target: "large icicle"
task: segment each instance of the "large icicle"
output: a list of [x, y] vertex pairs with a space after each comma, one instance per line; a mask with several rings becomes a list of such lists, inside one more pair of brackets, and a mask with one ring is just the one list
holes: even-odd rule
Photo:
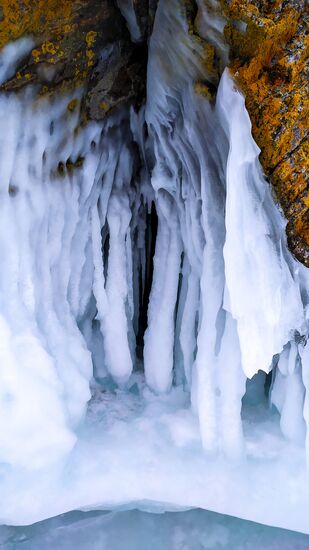
[[129, 205], [129, 200], [124, 190], [117, 192], [113, 192], [110, 198], [108, 209], [107, 218], [109, 230], [109, 249], [107, 279], [106, 284], [107, 309], [102, 321], [103, 326], [102, 330], [104, 339], [104, 345], [107, 368], [117, 382], [121, 385], [127, 381], [132, 371], [132, 361], [128, 339], [129, 335], [128, 318], [126, 310], [128, 307], [128, 278], [127, 274], [128, 266], [128, 261], [125, 243], [131, 216]]
[[146, 381], [153, 390], [160, 393], [170, 389], [172, 382], [172, 373], [174, 361], [173, 351], [174, 347], [174, 340], [175, 310], [177, 295], [180, 265], [181, 246], [176, 208], [173, 199], [165, 195], [163, 191], [158, 190], [157, 200], [158, 228], [154, 261], [154, 273], [148, 313], [148, 326], [144, 341], [144, 364]]
[[241, 349], [243, 368], [247, 376], [251, 377], [260, 369], [267, 372], [271, 365], [273, 355], [279, 352], [290, 338], [294, 329], [301, 332], [304, 327], [304, 316], [298, 274], [298, 266], [287, 250], [284, 231], [284, 222], [270, 195], [270, 190], [263, 176], [258, 160], [259, 150], [251, 136], [251, 123], [245, 107], [244, 98], [235, 88], [226, 70], [222, 77], [217, 98], [217, 108], [222, 126], [227, 133], [230, 145], [226, 171], [226, 212], [225, 216], [226, 238], [224, 249], [225, 273], [228, 292], [228, 302], [226, 306], [237, 321], [238, 333]]

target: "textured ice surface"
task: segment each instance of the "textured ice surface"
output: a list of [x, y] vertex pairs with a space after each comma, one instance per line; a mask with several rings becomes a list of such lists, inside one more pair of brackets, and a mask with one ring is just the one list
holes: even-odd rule
[[307, 550], [309, 546], [309, 536], [285, 530], [272, 528], [226, 516], [201, 510], [191, 510], [186, 512], [158, 514], [143, 513], [138, 511], [73, 513], [65, 515], [28, 527], [0, 527], [0, 545], [2, 550], [53, 550], [57, 548], [68, 550], [75, 548], [79, 550], [217, 550]]
[[[254, 142], [244, 100], [226, 70], [222, 76], [215, 105], [195, 93], [193, 81], [205, 77], [201, 46], [189, 32], [179, 0], [160, 1], [149, 51], [147, 104], [138, 114], [124, 110], [102, 122], [80, 127], [78, 107], [73, 113], [67, 106], [73, 98], [79, 103], [83, 90], [57, 100], [35, 99], [32, 91], [0, 96], [0, 495], [0, 522], [16, 524], [30, 523], [71, 510], [138, 506], [163, 510], [198, 507], [309, 533], [308, 512], [309, 496], [305, 446], [308, 450], [309, 401], [305, 389], [309, 387], [308, 308], [308, 271], [293, 259], [286, 246], [285, 223], [274, 202], [258, 162], [258, 148]], [[7, 54], [14, 60], [31, 46], [18, 43]], [[207, 30], [210, 24], [205, 10], [199, 13], [199, 25]], [[157, 216], [157, 232], [149, 221], [155, 208]], [[140, 358], [144, 330], [144, 363]], [[148, 307], [147, 324], [140, 319]], [[155, 250], [151, 277], [152, 246]]]

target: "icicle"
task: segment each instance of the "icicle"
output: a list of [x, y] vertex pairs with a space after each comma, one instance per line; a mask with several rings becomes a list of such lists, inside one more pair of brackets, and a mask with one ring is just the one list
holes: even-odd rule
[[[302, 271], [287, 250], [284, 221], [274, 203], [258, 162], [259, 151], [251, 136], [251, 126], [242, 95], [237, 91], [226, 70], [222, 76], [214, 109], [203, 99], [194, 95], [192, 85], [203, 71], [198, 44], [186, 34], [186, 21], [180, 15], [175, 2], [160, 2], [149, 50], [148, 91], [146, 116], [156, 164], [152, 184], [156, 192], [163, 187], [175, 199], [184, 254], [184, 264], [188, 262], [180, 292], [176, 322], [176, 334], [168, 332], [168, 337], [159, 336], [161, 328], [153, 329], [160, 323], [159, 306], [164, 287], [158, 266], [167, 264], [169, 234], [160, 217], [155, 259], [155, 275], [149, 309], [149, 325], [145, 340], [145, 369], [148, 383], [158, 391], [158, 379], [164, 364], [165, 383], [160, 389], [167, 391], [171, 382], [171, 339], [175, 339], [177, 362], [183, 363], [187, 378], [190, 382], [193, 408], [198, 413], [203, 447], [210, 452], [220, 448], [229, 456], [236, 457], [242, 455], [241, 399], [245, 389], [245, 375], [251, 377], [260, 370], [268, 372], [274, 355], [279, 353], [297, 329], [301, 335], [306, 330], [302, 292]], [[220, 37], [224, 20], [210, 21], [208, 10], [199, 4], [198, 26], [222, 53], [222, 61], [227, 54]], [[170, 359], [158, 366], [156, 350], [159, 340]], [[289, 372], [293, 376], [295, 365], [295, 345], [290, 359]], [[233, 430], [229, 429], [229, 407], [233, 413]], [[295, 389], [299, 380], [299, 372], [295, 369]], [[169, 37], [171, 33], [178, 39], [170, 45]], [[302, 424], [297, 412], [294, 423]], [[182, 44], [181, 53], [174, 43]], [[223, 384], [228, 371], [229, 383]], [[196, 353], [192, 377], [190, 373]]]
[[106, 292], [108, 307], [101, 321], [104, 343], [106, 365], [108, 370], [115, 380], [121, 385], [126, 383], [132, 371], [133, 367], [129, 344], [129, 331], [127, 314], [126, 309], [128, 306], [128, 259], [126, 253], [126, 238], [131, 216], [129, 205], [129, 200], [123, 189], [122, 192], [113, 192], [110, 198], [108, 209], [107, 218], [109, 229], [109, 248], [108, 267], [106, 285]]
[[[0, 162], [2, 194], [0, 224], [0, 253], [6, 268], [0, 272], [0, 315], [3, 337], [6, 343], [0, 351], [6, 366], [0, 375], [1, 418], [0, 427], [0, 461], [29, 468], [46, 465], [59, 459], [71, 450], [76, 440], [73, 432], [83, 417], [90, 394], [89, 383], [93, 373], [93, 363], [99, 377], [106, 375], [105, 365], [109, 363], [110, 369], [121, 384], [131, 373], [134, 348], [131, 324], [134, 308], [131, 283], [133, 266], [130, 234], [131, 206], [129, 196], [133, 160], [126, 142], [133, 140], [129, 128], [129, 113], [123, 113], [104, 125], [90, 124], [76, 135], [74, 131], [78, 123], [78, 112], [70, 113], [67, 108], [70, 97], [53, 102], [43, 99], [36, 103], [30, 91], [27, 95], [0, 97], [0, 124], [10, 119], [5, 139], [0, 139]], [[101, 233], [106, 224], [107, 211], [110, 234], [110, 251], [105, 285]], [[91, 142], [99, 143], [100, 139], [105, 143], [104, 149], [91, 147]], [[100, 331], [96, 315], [103, 325], [104, 343]], [[120, 357], [113, 353], [112, 347], [124, 354]], [[76, 91], [75, 98], [80, 98], [83, 91]]]
[[224, 330], [217, 359], [218, 379], [218, 396], [220, 412], [220, 431], [222, 439], [222, 449], [225, 455], [233, 460], [242, 458], [244, 452], [241, 413], [242, 398], [245, 392], [245, 386], [246, 378], [242, 370], [240, 349], [237, 334], [237, 323], [228, 312], [225, 322]]
[[173, 199], [159, 190], [157, 201], [158, 227], [154, 265], [153, 283], [150, 297], [148, 313], [148, 326], [144, 340], [144, 362], [146, 381], [153, 390], [159, 393], [167, 391], [171, 388], [172, 379], [175, 321], [174, 317], [179, 277], [181, 253], [181, 246], [176, 208]]

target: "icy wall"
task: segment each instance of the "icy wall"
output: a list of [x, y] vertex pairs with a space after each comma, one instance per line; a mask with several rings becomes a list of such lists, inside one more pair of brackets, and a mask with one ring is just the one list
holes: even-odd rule
[[[285, 241], [285, 222], [273, 200], [258, 161], [259, 151], [251, 136], [251, 127], [245, 104], [227, 71], [223, 72], [215, 104], [194, 92], [194, 80], [205, 77], [201, 45], [188, 33], [187, 22], [177, 0], [159, 3], [149, 50], [147, 104], [139, 113], [122, 109], [102, 123], [80, 125], [78, 109], [71, 111], [67, 104], [81, 98], [82, 91], [56, 101], [34, 99], [34, 90], [0, 96], [0, 172], [1, 176], [0, 249], [1, 264], [0, 283], [0, 461], [4, 468], [42, 469], [63, 459], [73, 448], [91, 396], [91, 388], [110, 378], [125, 392], [133, 371], [144, 371], [147, 386], [156, 394], [168, 393], [172, 386], [182, 386], [190, 397], [194, 414], [198, 416], [202, 444], [206, 454], [219, 453], [237, 461], [244, 453], [241, 409], [247, 381], [259, 371], [272, 372], [269, 398], [281, 414], [281, 430], [286, 437], [304, 445], [309, 413], [306, 389], [309, 385], [309, 372], [307, 311], [309, 282], [307, 270], [292, 258]], [[6, 50], [2, 54], [2, 70], [7, 71]], [[207, 13], [200, 12], [207, 27]], [[143, 317], [148, 304], [147, 323]]]
[[[70, 451], [76, 439], [72, 431], [81, 419], [90, 396], [89, 384], [93, 371], [91, 351], [97, 376], [105, 376], [105, 367], [120, 385], [130, 377], [134, 360], [133, 305], [133, 270], [138, 271], [138, 244], [133, 258], [130, 236], [135, 229], [137, 211], [141, 201], [138, 190], [130, 187], [134, 158], [128, 113], [120, 114], [103, 127], [96, 125], [78, 131], [78, 114], [68, 112], [67, 105], [70, 98], [51, 104], [44, 100], [38, 104], [26, 95], [1, 97], [1, 172], [2, 176], [1, 225], [1, 365], [1, 462], [37, 467]], [[102, 252], [108, 237], [108, 266]], [[101, 347], [100, 329], [103, 335], [104, 351]]]
[[[250, 378], [260, 370], [267, 372], [272, 368], [273, 357], [285, 347], [278, 364], [278, 378], [274, 386], [274, 400], [283, 414], [283, 428], [290, 436], [303, 431], [302, 409], [304, 390], [300, 365], [303, 341], [299, 336], [307, 333], [305, 314], [307, 302], [307, 273], [291, 256], [287, 249], [284, 234], [284, 222], [274, 203], [258, 162], [259, 151], [251, 136], [251, 126], [242, 95], [236, 90], [227, 72], [223, 73], [214, 108], [202, 98], [194, 96], [191, 80], [203, 74], [203, 67], [198, 63], [200, 52], [188, 41], [187, 30], [177, 9], [177, 1], [167, 6], [159, 5], [150, 51], [146, 119], [154, 145], [156, 163], [150, 180], [155, 191], [159, 223], [155, 260], [154, 280], [149, 308], [149, 324], [145, 338], [145, 371], [147, 381], [155, 391], [167, 391], [171, 385], [173, 368], [179, 381], [184, 377], [192, 392], [193, 405], [199, 416], [202, 440], [206, 450], [212, 451], [219, 446], [233, 456], [241, 453], [242, 444], [240, 412], [246, 377]], [[163, 350], [159, 355], [152, 352], [164, 342]], [[295, 342], [296, 334], [301, 343], [299, 351]], [[285, 380], [282, 386], [279, 381], [281, 374]], [[170, 34], [177, 38], [170, 43]], [[281, 393], [284, 385], [287, 394]], [[294, 423], [300, 427], [295, 432]], [[275, 398], [278, 390], [281, 398]]]

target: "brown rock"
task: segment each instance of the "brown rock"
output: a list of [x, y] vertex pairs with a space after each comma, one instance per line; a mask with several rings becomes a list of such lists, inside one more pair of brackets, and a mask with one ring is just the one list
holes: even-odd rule
[[[2, 7], [0, 23], [0, 47], [11, 41], [30, 34], [35, 40], [35, 46], [28, 56], [24, 59], [13, 76], [1, 86], [1, 90], [16, 91], [28, 84], [37, 85], [38, 92], [44, 94], [65, 91], [84, 85], [86, 89], [83, 105], [88, 116], [98, 119], [102, 118], [115, 106], [125, 102], [140, 102], [145, 93], [145, 79], [146, 61], [145, 48], [132, 43], [126, 23], [114, 0], [33, 0], [6, 0], [1, 3]], [[138, 0], [140, 17], [145, 9], [145, 0]]]

